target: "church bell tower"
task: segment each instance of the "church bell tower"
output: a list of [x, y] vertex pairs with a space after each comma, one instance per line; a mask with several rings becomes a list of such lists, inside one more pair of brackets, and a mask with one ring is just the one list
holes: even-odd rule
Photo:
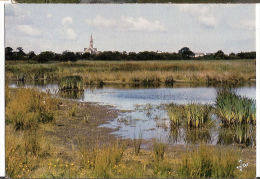
[[91, 33], [90, 44], [90, 48], [93, 48], [93, 40], [92, 35]]

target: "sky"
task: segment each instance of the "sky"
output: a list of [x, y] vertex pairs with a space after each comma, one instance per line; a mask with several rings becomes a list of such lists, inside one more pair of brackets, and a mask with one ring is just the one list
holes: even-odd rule
[[83, 49], [89, 47], [90, 35], [93, 35], [94, 43], [94, 47], [101, 51], [133, 51], [137, 52], [142, 51], [155, 51], [176, 52], [183, 47], [187, 46], [194, 52], [215, 52], [222, 49], [225, 53], [248, 51], [255, 51], [255, 5], [251, 4], [170, 4], [79, 4], [8, 4], [5, 8], [5, 45], [13, 48], [22, 47], [25, 52], [34, 51], [37, 53], [44, 51], [53, 51], [59, 53], [67, 50], [77, 52], [83, 51]]

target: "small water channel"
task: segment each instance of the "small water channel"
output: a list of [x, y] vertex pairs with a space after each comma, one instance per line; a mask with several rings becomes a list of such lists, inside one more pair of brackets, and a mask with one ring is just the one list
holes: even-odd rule
[[[246, 145], [255, 145], [255, 129], [249, 127], [245, 129], [223, 129], [218, 125], [219, 119], [213, 114], [210, 116], [215, 123], [212, 127], [198, 130], [190, 130], [183, 128], [175, 129], [171, 128], [170, 121], [166, 110], [165, 109], [165, 104], [175, 103], [176, 104], [180, 104], [197, 103], [214, 105], [215, 100], [217, 93], [217, 87], [209, 86], [180, 85], [176, 84], [171, 87], [138, 87], [120, 86], [116, 85], [110, 86], [85, 88], [84, 92], [80, 93], [73, 93], [73, 92], [61, 94], [61, 97], [79, 100], [79, 101], [92, 102], [102, 105], [110, 105], [122, 111], [118, 117], [106, 124], [99, 126], [118, 129], [113, 134], [123, 138], [139, 138], [140, 136], [144, 139], [150, 139], [155, 138], [163, 142], [174, 144], [195, 144], [200, 142], [204, 142], [215, 145], [218, 144], [222, 144], [227, 145], [237, 143], [246, 143]], [[256, 99], [256, 89], [255, 84], [233, 87], [237, 94], [253, 99]], [[54, 93], [58, 91], [58, 84], [33, 85], [25, 84], [19, 85], [16, 83], [12, 83], [8, 86], [15, 88], [21, 86], [38, 88], [43, 91], [48, 90]]]

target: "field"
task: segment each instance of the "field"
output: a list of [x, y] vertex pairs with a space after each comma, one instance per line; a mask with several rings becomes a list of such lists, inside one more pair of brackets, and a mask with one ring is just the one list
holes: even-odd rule
[[143, 84], [147, 85], [166, 84], [171, 84], [175, 82], [186, 82], [210, 84], [219, 83], [225, 83], [236, 84], [250, 81], [254, 81], [256, 76], [255, 71], [255, 60], [240, 60], [198, 61], [193, 60], [189, 61], [180, 60], [178, 61], [154, 61], [150, 62], [146, 61], [116, 62], [114, 61], [110, 62], [102, 61], [86, 61], [50, 63], [44, 64], [28, 64], [27, 62], [9, 61], [6, 62], [6, 77], [11, 79], [27, 81], [42, 80], [58, 81], [65, 76], [77, 75], [83, 78], [83, 84], [111, 84], [115, 83], [126, 84]]
[[[8, 177], [15, 178], [171, 178], [254, 178], [256, 173], [256, 150], [255, 139], [256, 111], [255, 100], [239, 95], [229, 87], [255, 82], [256, 69], [254, 60], [186, 61], [180, 60], [176, 61], [135, 61], [123, 62], [91, 61], [35, 63], [24, 61], [6, 61], [6, 84], [5, 88], [6, 120], [6, 172]], [[179, 91], [175, 84], [180, 84], [183, 96], [186, 89], [197, 89], [189, 87], [199, 85], [212, 86], [217, 90], [214, 104], [201, 104], [193, 103], [177, 104], [174, 99], [168, 104], [150, 105], [152, 104], [138, 105], [138, 98], [130, 98], [130, 100], [136, 99], [136, 109], [128, 110], [120, 109], [110, 105], [86, 101], [81, 98], [71, 96], [87, 93], [95, 94], [97, 89], [105, 88], [110, 85], [111, 90], [114, 84], [140, 85], [139, 91], [148, 86], [156, 90], [158, 86], [167, 86], [168, 91]], [[169, 119], [169, 127], [159, 126], [153, 129], [154, 131], [163, 129], [168, 130], [173, 141], [183, 137], [186, 143], [173, 145], [162, 138], [145, 138], [145, 130], [140, 132], [134, 139], [119, 137], [112, 132], [117, 132], [119, 128], [99, 127], [116, 119], [127, 125], [127, 119], [118, 117], [123, 114], [132, 113], [144, 112], [143, 118], [156, 121], [167, 121], [159, 115], [153, 117], [152, 113], [165, 111]], [[34, 85], [41, 81], [45, 84], [57, 83], [58, 91], [53, 93], [49, 90], [41, 91]], [[215, 144], [210, 144], [212, 130], [218, 130], [218, 139]], [[9, 86], [12, 82], [19, 84], [34, 84], [28, 88], [21, 85], [14, 88]], [[132, 91], [137, 88], [120, 88], [120, 92], [124, 91]], [[130, 122], [144, 120], [131, 118]], [[180, 131], [185, 131], [182, 135]]]

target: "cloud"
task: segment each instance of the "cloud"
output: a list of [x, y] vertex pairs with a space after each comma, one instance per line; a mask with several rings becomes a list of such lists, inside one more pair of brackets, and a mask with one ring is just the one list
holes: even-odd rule
[[36, 28], [31, 26], [32, 25], [18, 25], [17, 27], [19, 31], [27, 35], [32, 36], [37, 36], [41, 35], [41, 31], [40, 30]]
[[71, 40], [75, 40], [77, 36], [77, 35], [73, 29], [71, 28], [64, 28], [63, 31], [65, 38]]
[[67, 26], [73, 23], [73, 21], [72, 17], [66, 16], [68, 17], [64, 17], [62, 20], [62, 24], [63, 26]]
[[77, 35], [73, 28], [70, 26], [73, 24], [73, 20], [72, 17], [66, 16], [68, 17], [64, 17], [61, 22], [62, 26], [62, 33], [65, 38], [65, 39], [74, 40], [77, 38]]
[[121, 17], [122, 24], [121, 28], [125, 29], [123, 30], [141, 31], [146, 31], [150, 32], [159, 31], [164, 31], [166, 30], [164, 26], [160, 24], [160, 22], [156, 20], [153, 22], [150, 21], [142, 17], [135, 18], [133, 17]]
[[150, 21], [146, 19], [143, 17], [137, 17], [121, 16], [120, 20], [108, 19], [101, 16], [97, 16], [93, 19], [86, 19], [87, 24], [91, 26], [105, 28], [113, 28], [117, 30], [124, 31], [143, 31], [150, 32], [161, 31], [165, 31], [166, 29], [160, 22], [156, 20], [154, 21]]
[[50, 13], [48, 13], [46, 17], [48, 18], [52, 18], [54, 16]]
[[116, 26], [116, 22], [115, 20], [103, 18], [102, 16], [97, 16], [93, 19], [86, 19], [87, 24], [91, 26], [100, 27], [112, 27]]
[[184, 5], [180, 6], [180, 8], [181, 11], [186, 13], [197, 20], [200, 24], [205, 26], [209, 28], [213, 28], [217, 26], [218, 22], [218, 20], [216, 16], [214, 15], [213, 11], [213, 7], [209, 5], [205, 6], [201, 5]]

